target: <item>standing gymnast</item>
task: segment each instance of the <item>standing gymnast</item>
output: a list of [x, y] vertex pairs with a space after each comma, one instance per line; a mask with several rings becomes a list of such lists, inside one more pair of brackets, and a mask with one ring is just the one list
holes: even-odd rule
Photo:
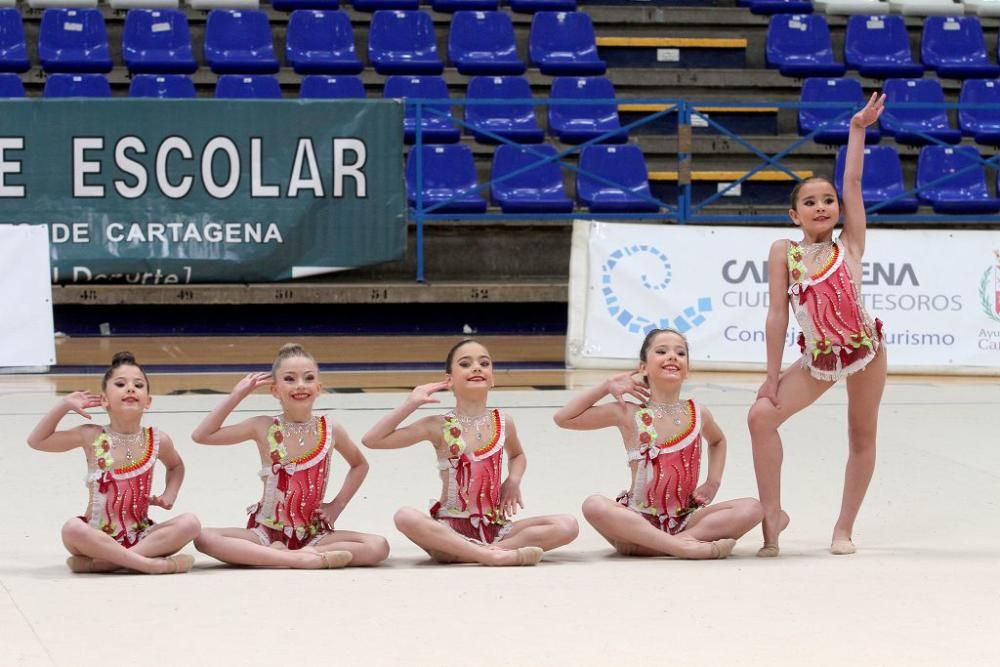
[[[142, 425], [144, 413], [151, 403], [148, 378], [131, 353], [118, 352], [102, 379], [100, 396], [84, 391], [73, 392], [59, 401], [28, 435], [27, 442], [33, 449], [49, 452], [64, 452], [79, 448], [83, 450], [88, 468], [87, 484], [89, 499], [85, 515], [70, 519], [62, 526], [62, 541], [71, 555], [66, 564], [75, 572], [107, 572], [124, 569], [150, 574], [186, 573], [193, 566], [193, 557], [175, 553], [198, 536], [201, 526], [194, 514], [186, 513], [160, 523], [154, 523], [147, 514], [150, 504], [171, 510], [184, 477], [184, 465], [169, 436], [157, 428]], [[104, 407], [109, 419], [109, 425], [84, 424], [64, 431], [55, 430], [61, 420], [70, 411], [92, 420], [86, 409]], [[153, 495], [153, 472], [157, 459], [166, 467], [165, 488], [161, 494]]]
[[[250, 508], [247, 528], [205, 528], [195, 544], [197, 550], [228, 563], [238, 565], [316, 569], [378, 564], [389, 556], [388, 542], [380, 536], [334, 528], [337, 520], [369, 472], [367, 460], [340, 424], [313, 414], [313, 406], [321, 391], [318, 364], [300, 345], [288, 344], [280, 349], [271, 372], [251, 374], [242, 379], [227, 398], [206, 417], [191, 436], [195, 442], [207, 445], [231, 445], [249, 441], [255, 443], [260, 457], [263, 492], [261, 500]], [[270, 385], [272, 395], [279, 400], [282, 410], [278, 416], [255, 416], [231, 426], [222, 426], [229, 415], [256, 387]], [[329, 503], [323, 501], [335, 449], [350, 467], [339, 493]]]
[[[449, 351], [445, 363], [447, 380], [416, 387], [404, 403], [379, 421], [362, 439], [363, 444], [374, 449], [398, 449], [426, 441], [433, 446], [441, 482], [440, 497], [428, 514], [411, 507], [399, 509], [394, 518], [398, 529], [437, 561], [443, 563], [476, 563], [501, 566], [534, 565], [542, 558], [543, 552], [568, 544], [577, 536], [577, 521], [569, 515], [549, 515], [514, 521], [513, 517], [523, 505], [520, 485], [526, 466], [526, 459], [513, 419], [503, 411], [488, 407], [488, 394], [494, 383], [492, 359], [484, 346], [475, 340], [462, 340]], [[404, 427], [399, 425], [419, 407], [440, 402], [435, 393], [447, 389], [453, 390], [457, 406], [447, 413], [424, 417]], [[507, 478], [501, 483], [504, 452], [509, 457]]]
[[[843, 205], [831, 180], [817, 176], [800, 182], [792, 191], [790, 217], [803, 233], [801, 241], [779, 240], [771, 245], [768, 267], [770, 302], [766, 324], [767, 376], [748, 415], [760, 499], [764, 507], [763, 542], [757, 556], [772, 557], [779, 555], [779, 536], [790, 520], [781, 507], [780, 476], [783, 451], [778, 429], [788, 418], [814, 402], [840, 379], [847, 377], [849, 454], [840, 513], [832, 532], [831, 553], [848, 554], [856, 552], [852, 539], [854, 524], [874, 470], [878, 411], [886, 379], [886, 353], [882, 346], [882, 324], [867, 313], [860, 295], [861, 263], [865, 248], [866, 218], [861, 188], [866, 127], [876, 122], [883, 110], [885, 97], [876, 93], [851, 119], [843, 182]], [[789, 304], [802, 330], [797, 340], [803, 357], [783, 371], [779, 372], [788, 324]], [[843, 229], [836, 239], [834, 230], [843, 213]]]
[[[673, 329], [654, 329], [647, 334], [640, 349], [638, 371], [618, 374], [579, 394], [553, 416], [556, 423], [566, 429], [587, 430], [616, 427], [622, 436], [631, 473], [632, 486], [615, 500], [597, 494], [584, 501], [583, 515], [620, 554], [628, 556], [670, 556], [693, 559], [726, 558], [731, 552], [737, 539], [760, 523], [762, 515], [760, 503], [751, 497], [711, 504], [719, 490], [726, 457], [726, 438], [708, 409], [690, 399], [681, 399], [681, 387], [689, 372], [689, 350], [686, 338]], [[706, 481], [699, 485], [703, 439], [707, 444], [709, 463]], [[609, 394], [617, 401], [596, 404]], [[640, 404], [624, 400], [626, 394], [638, 400]], [[641, 383], [633, 377], [638, 373], [644, 375]]]

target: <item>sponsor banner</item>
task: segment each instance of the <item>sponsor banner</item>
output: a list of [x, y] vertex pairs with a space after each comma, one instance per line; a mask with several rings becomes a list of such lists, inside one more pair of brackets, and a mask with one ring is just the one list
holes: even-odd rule
[[[636, 362], [641, 340], [651, 328], [670, 327], [683, 331], [690, 341], [693, 360], [707, 367], [726, 369], [763, 369], [766, 357], [765, 322], [769, 302], [767, 261], [770, 245], [779, 238], [799, 238], [793, 228], [746, 228], [575, 222], [570, 285], [570, 324], [567, 342], [567, 364], [578, 367], [622, 367]], [[862, 297], [869, 312], [884, 321], [891, 370], [906, 372], [958, 372], [1000, 374], [1000, 231], [868, 229], [861, 279]], [[789, 326], [785, 338], [785, 363], [799, 358], [798, 324], [789, 310]]]
[[314, 275], [401, 258], [406, 244], [406, 207], [402, 168], [402, 105], [397, 101], [199, 100], [35, 100], [0, 101], [0, 223], [47, 225], [50, 235], [53, 282], [123, 282], [141, 284], [274, 281]]
[[0, 330], [0, 368], [7, 370], [44, 370], [55, 363], [55, 352], [53, 318], [49, 277], [49, 246], [45, 227], [24, 225], [0, 225], [0, 312], [5, 312], [4, 323]]

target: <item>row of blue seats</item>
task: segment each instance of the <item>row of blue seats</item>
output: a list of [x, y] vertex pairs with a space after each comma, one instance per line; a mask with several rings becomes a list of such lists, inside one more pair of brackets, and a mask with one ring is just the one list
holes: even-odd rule
[[[890, 79], [884, 86], [888, 102], [879, 124], [866, 129], [866, 142], [877, 143], [883, 132], [902, 144], [920, 145], [931, 143], [930, 137], [955, 144], [965, 135], [981, 144], [1000, 145], [1000, 80], [965, 80], [958, 101], [975, 107], [958, 110], [958, 128], [951, 126], [941, 85], [933, 79]], [[578, 103], [548, 105], [547, 120], [550, 133], [564, 143], [576, 144], [602, 137], [605, 144], [626, 142], [627, 133], [621, 129], [617, 105], [605, 101], [616, 98], [613, 84], [605, 77], [560, 77], [553, 80], [549, 97]], [[498, 137], [521, 143], [540, 142], [544, 134], [538, 123], [528, 81], [522, 77], [472, 77], [465, 93], [470, 100], [490, 100], [494, 102], [466, 105], [464, 117], [474, 138], [483, 143], [498, 143]], [[799, 134], [815, 133], [817, 143], [841, 144], [847, 141], [851, 111], [865, 102], [860, 82], [850, 79], [809, 78], [803, 83], [801, 103], [843, 103], [846, 108], [824, 107], [799, 109]], [[448, 100], [448, 86], [440, 76], [398, 76], [387, 77], [382, 96], [397, 99]], [[299, 90], [301, 98], [365, 98], [364, 85], [357, 76], [305, 76]], [[283, 97], [277, 78], [267, 75], [222, 75], [218, 96], [262, 99]], [[132, 96], [155, 97], [195, 97], [194, 84], [184, 75], [136, 75], [130, 90]], [[100, 74], [50, 75], [44, 95], [109, 96], [111, 87]], [[453, 143], [461, 136], [447, 104], [425, 104], [419, 122], [425, 143]], [[0, 97], [21, 97], [25, 91], [17, 74], [0, 75]], [[415, 105], [407, 105], [404, 119], [405, 141], [413, 143], [418, 125]], [[929, 105], [909, 108], [901, 104]]]
[[[862, 180], [862, 195], [866, 208], [885, 203], [876, 213], [914, 213], [920, 204], [930, 205], [937, 214], [993, 214], [1000, 211], [1000, 198], [991, 196], [981, 156], [973, 146], [946, 147], [940, 146], [924, 146], [919, 153], [916, 174], [917, 196], [905, 195], [910, 189], [905, 184], [900, 159], [895, 149], [889, 146], [869, 146], [864, 149], [866, 154]], [[842, 191], [846, 146], [838, 151], [835, 166], [835, 185]], [[1000, 173], [997, 173], [997, 188], [1000, 192]], [[995, 163], [990, 169], [997, 170]]]
[[[918, 185], [923, 186], [959, 171], [957, 176], [922, 193], [919, 201], [912, 197], [903, 197], [883, 208], [883, 213], [913, 213], [921, 201], [941, 213], [993, 213], [1000, 209], [1000, 202], [988, 194], [983, 168], [976, 166], [978, 153], [970, 146], [951, 148], [928, 146], [923, 149], [918, 160]], [[577, 185], [580, 202], [593, 211], [651, 211], [657, 209], [649, 200], [648, 176], [638, 146], [589, 146], [582, 152], [580, 168], [600, 174], [609, 181], [627, 186], [622, 190], [583, 175]], [[493, 187], [493, 199], [506, 212], [560, 212], [572, 210], [572, 204], [564, 194], [560, 169], [552, 162], [526, 171]], [[457, 191], [474, 187], [476, 176], [471, 151], [463, 145], [424, 146], [425, 207], [450, 199]], [[898, 153], [890, 146], [866, 146], [867, 154], [862, 186], [866, 206], [872, 206], [903, 194], [906, 190]], [[554, 147], [529, 144], [521, 147], [500, 146], [494, 156], [494, 179], [523, 169], [542, 153], [547, 156], [556, 154]], [[48, 79], [45, 95], [51, 97], [72, 95], [83, 82], [103, 81], [101, 92], [87, 91], [87, 96], [110, 95], [106, 80], [100, 75], [56, 74]], [[226, 75], [219, 78], [216, 96], [222, 98], [246, 97], [245, 79], [270, 83], [271, 93], [280, 96], [277, 80], [272, 77], [246, 77]], [[188, 77], [163, 75], [141, 75], [134, 78], [130, 94], [137, 96], [154, 96], [166, 81], [185, 81], [189, 97], [194, 95], [193, 85]], [[471, 191], [441, 211], [482, 212], [487, 207], [482, 197]], [[407, 169], [411, 203], [415, 205], [414, 168], [412, 151]], [[304, 79], [302, 95], [309, 98], [310, 82], [323, 83], [329, 78], [316, 76]], [[836, 168], [837, 178], [842, 180], [844, 148], [840, 150]], [[0, 75], [0, 97], [5, 96], [5, 84], [16, 75]], [[360, 85], [360, 80], [353, 77], [340, 77]], [[602, 165], [612, 164], [605, 172]]]
[[[540, 11], [572, 11], [576, 9], [576, 0], [506, 0], [504, 4], [517, 13], [536, 13]], [[498, 9], [500, 4], [499, 0], [430, 0], [430, 6], [435, 11], [446, 13], [468, 10], [475, 11], [489, 11]], [[351, 5], [355, 10], [363, 12], [372, 12], [380, 10], [414, 10], [419, 8], [420, 0], [351, 0]], [[337, 9], [341, 3], [337, 0], [271, 0], [271, 6], [277, 11], [293, 11], [301, 9]]]
[[[350, 3], [357, 12], [372, 12], [380, 10], [413, 10], [419, 8], [421, 0], [353, 0], [340, 2], [340, 0], [271, 0], [270, 5], [275, 11], [290, 12], [301, 9], [335, 10]], [[532, 14], [541, 11], [575, 11], [577, 0], [506, 0], [505, 5], [515, 12]], [[428, 4], [435, 12], [449, 13], [462, 10], [488, 11], [498, 9], [500, 0], [429, 0]], [[109, 4], [114, 10], [141, 8], [159, 9], [176, 8], [181, 5], [181, 0], [110, 0]], [[230, 0], [201, 1], [185, 0], [191, 9], [257, 9], [261, 2], [234, 2]], [[26, 4], [33, 9], [58, 7], [92, 7], [97, 5], [99, 0], [72, 0], [66, 3], [59, 0], [27, 0]], [[16, 0], [0, 0], [4, 6], [14, 6]]]
[[[536, 143], [543, 139], [544, 133], [537, 120], [528, 81], [522, 77], [473, 77], [468, 82], [467, 97], [473, 100], [510, 101], [502, 104], [468, 104], [463, 117], [472, 126], [471, 133], [480, 143], [499, 143], [498, 137], [520, 143]], [[548, 126], [551, 134], [564, 143], [576, 144], [606, 135], [602, 143], [624, 143], [628, 137], [622, 132], [616, 104], [590, 100], [612, 100], [615, 96], [613, 84], [605, 77], [560, 77], [553, 80], [550, 96], [558, 100], [576, 100], [579, 104], [553, 104], [548, 106]], [[277, 78], [270, 75], [221, 75], [216, 90], [216, 97], [255, 99], [277, 99], [283, 96]], [[303, 78], [299, 97], [309, 99], [346, 99], [367, 97], [360, 77], [310, 75]], [[383, 97], [394, 99], [448, 99], [447, 85], [441, 76], [397, 76], [386, 78]], [[110, 85], [102, 74], [52, 74], [47, 80], [43, 96], [110, 97]], [[133, 77], [129, 95], [137, 97], [190, 98], [196, 96], [193, 81], [185, 75], [144, 75]], [[452, 119], [449, 105], [428, 104], [422, 110], [420, 124], [423, 141], [429, 143], [452, 143], [459, 140], [461, 134]], [[23, 97], [25, 88], [17, 74], [0, 74], [0, 97]], [[407, 105], [404, 119], [405, 142], [414, 143], [417, 125], [415, 105]]]
[[[109, 72], [113, 66], [103, 15], [97, 9], [49, 9], [43, 13], [38, 40], [38, 57], [45, 72]], [[123, 63], [134, 73], [192, 73], [198, 68], [186, 15], [178, 10], [134, 10], [127, 13], [122, 40]], [[207, 18], [203, 43], [205, 60], [215, 73], [274, 73], [281, 66], [274, 52], [271, 27], [264, 11], [212, 10]], [[286, 60], [298, 73], [358, 73], [364, 68], [355, 50], [353, 31], [349, 17], [340, 11], [299, 10], [292, 13], [287, 27]], [[369, 28], [368, 59], [379, 73], [440, 73], [445, 68], [438, 52], [432, 17], [424, 11], [375, 11]], [[508, 14], [494, 11], [458, 11], [451, 20], [448, 56], [462, 74], [520, 74], [527, 68], [518, 56], [512, 22]], [[546, 74], [601, 74], [606, 66], [597, 56], [593, 25], [588, 15], [581, 12], [539, 12], [533, 17], [529, 40], [529, 57]], [[17, 9], [0, 9], [0, 71], [23, 72], [30, 67], [24, 30]]]
[[[933, 143], [929, 137], [952, 144], [958, 143], [963, 136], [972, 136], [978, 144], [1000, 146], [1000, 80], [970, 79], [963, 82], [958, 102], [967, 105], [993, 105], [994, 108], [976, 108], [958, 109], [958, 128], [952, 125], [946, 108], [944, 91], [936, 79], [887, 79], [882, 89], [886, 96], [886, 104], [878, 125], [866, 128], [866, 143], [877, 143], [882, 133], [889, 135], [899, 144], [922, 145]], [[852, 111], [842, 108], [802, 108], [799, 112], [799, 133], [805, 135], [817, 130], [815, 142], [833, 144], [846, 143]], [[850, 79], [809, 78], [804, 81], [800, 100], [804, 103], [845, 103], [857, 108], [865, 102], [860, 82]], [[904, 108], [903, 104], [922, 105]]]
[[[993, 214], [1000, 211], [1000, 199], [990, 194], [980, 154], [972, 146], [952, 147], [930, 146], [922, 148], [918, 158], [916, 180], [917, 196], [908, 195], [898, 153], [890, 146], [867, 146], [862, 183], [862, 197], [867, 207], [884, 204], [879, 213], [914, 213], [922, 203], [942, 214]], [[552, 145], [500, 146], [494, 154], [491, 175], [491, 200], [506, 213], [547, 213], [572, 211], [572, 203], [565, 193], [562, 171], [554, 157], [558, 154]], [[647, 169], [640, 149], [633, 145], [617, 146], [588, 146], [580, 152], [576, 182], [577, 200], [593, 212], [651, 212], [659, 209], [651, 199]], [[422, 204], [425, 208], [444, 203], [436, 212], [483, 213], [488, 203], [479, 193], [472, 151], [465, 145], [422, 146]], [[407, 156], [406, 179], [411, 207], [417, 204], [416, 154], [415, 149]], [[835, 184], [842, 190], [846, 146], [838, 152], [835, 167]]]
[[926, 66], [939, 76], [953, 78], [990, 78], [1000, 76], [1000, 66], [988, 58], [983, 29], [977, 17], [931, 16], [925, 18], [921, 42], [921, 63], [914, 63], [904, 19], [899, 16], [853, 16], [848, 19], [844, 45], [844, 63], [835, 61], [828, 24], [821, 15], [780, 15], [771, 18], [766, 39], [766, 62], [768, 67], [776, 68], [784, 75], [797, 77], [842, 75], [847, 68], [857, 69], [862, 76], [877, 78], [922, 76]]
[[[506, 145], [498, 147], [493, 156], [490, 192], [491, 200], [505, 213], [565, 213], [573, 210], [573, 202], [566, 194], [556, 149], [546, 143], [514, 146]], [[640, 147], [628, 144], [617, 146], [588, 146], [579, 153], [576, 194], [579, 204], [593, 212], [655, 212], [660, 209], [651, 196], [646, 165]], [[434, 213], [484, 213], [488, 204], [477, 186], [477, 177], [472, 151], [467, 145], [447, 145], [423, 146], [420, 152], [423, 179], [422, 204], [424, 209], [443, 203]], [[417, 206], [416, 148], [409, 153], [406, 164], [406, 181], [410, 206]]]

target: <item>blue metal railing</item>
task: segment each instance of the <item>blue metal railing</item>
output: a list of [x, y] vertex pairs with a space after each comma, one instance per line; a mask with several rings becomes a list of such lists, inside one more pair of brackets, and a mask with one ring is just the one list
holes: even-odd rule
[[[841, 102], [763, 102], [693, 101], [670, 98], [622, 98], [587, 100], [544, 98], [516, 99], [476, 99], [462, 98], [436, 99], [410, 98], [404, 101], [413, 108], [415, 123], [415, 180], [414, 205], [409, 209], [416, 227], [417, 281], [424, 282], [424, 223], [429, 220], [466, 220], [489, 221], [516, 220], [570, 220], [581, 217], [597, 220], [671, 221], [680, 224], [718, 222], [786, 222], [788, 216], [761, 214], [741, 215], [706, 212], [706, 208], [759, 173], [770, 168], [783, 172], [798, 181], [797, 173], [783, 161], [798, 148], [812, 141], [822, 131], [850, 117], [859, 107]], [[606, 186], [626, 190], [624, 185], [606, 177], [583, 169], [565, 159], [589, 147], [668, 116], [676, 116], [678, 183], [677, 203], [669, 203], [652, 196], [639, 195], [644, 201], [655, 204], [659, 213], [565, 213], [515, 214], [493, 213], [473, 214], [442, 211], [448, 204], [465, 195], [486, 189], [550, 162], [557, 162], [562, 168]], [[450, 118], [460, 129], [472, 129], [472, 125], [444, 110], [441, 106], [508, 105], [512, 104], [537, 106], [574, 105], [652, 105], [663, 107], [621, 127], [552, 155], [545, 154], [477, 126], [475, 131], [502, 145], [519, 146], [538, 160], [504, 176], [475, 183], [446, 199], [425, 207], [422, 120], [428, 115]], [[698, 107], [841, 110], [838, 115], [822, 123], [810, 133], [796, 138], [776, 153], [769, 154], [707, 114], [699, 111]], [[738, 178], [700, 201], [694, 201], [690, 175], [695, 157], [690, 147], [694, 118], [743, 147], [761, 161]], [[987, 158], [980, 156], [967, 167], [868, 207], [869, 221], [926, 223], [969, 222], [1000, 223], [1000, 215], [976, 215], [880, 214], [879, 210], [900, 199], [906, 198], [977, 169], [1000, 169], [1000, 154]], [[892, 105], [898, 109], [992, 110], [1000, 117], [1000, 105], [908, 103]], [[929, 145], [954, 146], [923, 132], [914, 132]]]

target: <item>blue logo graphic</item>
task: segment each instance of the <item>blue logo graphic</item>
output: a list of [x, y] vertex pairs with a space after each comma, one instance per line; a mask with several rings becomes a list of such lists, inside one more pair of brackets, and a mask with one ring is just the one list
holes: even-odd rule
[[681, 314], [671, 317], [653, 318], [631, 312], [622, 305], [612, 286], [612, 275], [616, 266], [624, 266], [629, 259], [641, 255], [650, 255], [662, 265], [663, 278], [655, 285], [647, 274], [640, 274], [641, 283], [648, 291], [659, 292], [669, 287], [672, 277], [671, 265], [668, 256], [658, 249], [647, 245], [634, 245], [611, 252], [602, 268], [602, 292], [608, 312], [618, 323], [630, 333], [640, 333], [644, 335], [656, 328], [672, 328], [684, 333], [705, 322], [705, 314], [712, 311], [712, 297], [699, 297], [694, 305], [683, 308]]

